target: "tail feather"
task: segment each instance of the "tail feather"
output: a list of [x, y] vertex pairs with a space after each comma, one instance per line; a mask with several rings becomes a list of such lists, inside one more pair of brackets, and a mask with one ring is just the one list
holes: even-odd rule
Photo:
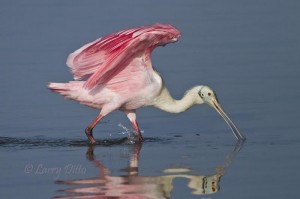
[[53, 82], [48, 83], [48, 88], [53, 92], [59, 93], [60, 94], [69, 99], [77, 99], [80, 92], [79, 91], [83, 84], [82, 82], [72, 81], [71, 82], [65, 83], [51, 83]]
[[90, 92], [90, 90], [84, 88], [84, 85], [85, 81], [71, 81], [67, 83], [57, 83], [49, 82], [47, 86], [51, 91], [59, 94], [63, 96], [68, 99], [74, 100], [80, 102], [80, 103], [97, 109], [101, 109], [103, 105], [107, 102], [110, 97], [110, 92], [106, 93], [101, 93], [97, 92], [97, 93]]
[[53, 92], [54, 92], [64, 95], [63, 93], [69, 92], [67, 91], [70, 90], [67, 85], [66, 83], [54, 83], [50, 82], [49, 84], [48, 82], [48, 88]]

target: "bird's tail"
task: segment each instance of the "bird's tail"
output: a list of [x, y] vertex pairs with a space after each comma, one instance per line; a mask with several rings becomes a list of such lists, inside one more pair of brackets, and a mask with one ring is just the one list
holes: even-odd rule
[[83, 81], [71, 81], [67, 83], [51, 83], [53, 82], [48, 83], [48, 88], [53, 92], [59, 93], [60, 94], [69, 99], [77, 99], [81, 89], [84, 83]]

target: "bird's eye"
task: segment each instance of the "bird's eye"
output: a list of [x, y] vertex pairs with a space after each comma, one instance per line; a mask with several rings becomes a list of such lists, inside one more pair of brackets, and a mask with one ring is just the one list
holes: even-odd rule
[[208, 96], [211, 96], [211, 93], [209, 91]]

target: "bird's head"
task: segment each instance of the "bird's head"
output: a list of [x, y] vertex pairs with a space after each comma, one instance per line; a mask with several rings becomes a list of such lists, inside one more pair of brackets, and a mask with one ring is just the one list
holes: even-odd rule
[[210, 87], [206, 86], [197, 86], [196, 88], [198, 96], [197, 97], [197, 104], [201, 104], [203, 103], [207, 104], [216, 110], [222, 117], [232, 130], [232, 133], [233, 131], [235, 137], [239, 140], [245, 140], [245, 137], [243, 136], [235, 125], [222, 108], [220, 104], [216, 94]]

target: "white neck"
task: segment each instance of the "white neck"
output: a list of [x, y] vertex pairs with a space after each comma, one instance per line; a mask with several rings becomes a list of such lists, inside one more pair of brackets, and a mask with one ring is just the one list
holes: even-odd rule
[[199, 87], [201, 86], [197, 86], [187, 91], [186, 93], [181, 100], [179, 100], [173, 99], [166, 87], [163, 87], [162, 91], [161, 91], [160, 95], [155, 98], [152, 105], [158, 108], [167, 112], [174, 113], [178, 113], [186, 111], [189, 108], [195, 104], [199, 104], [203, 103], [203, 100], [199, 101], [198, 91], [200, 90]]

